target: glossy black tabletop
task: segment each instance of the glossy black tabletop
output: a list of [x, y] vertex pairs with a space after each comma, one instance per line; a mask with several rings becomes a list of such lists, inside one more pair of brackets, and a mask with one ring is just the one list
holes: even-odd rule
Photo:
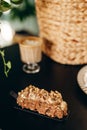
[[[87, 130], [87, 96], [80, 88], [77, 82], [77, 77], [78, 71], [85, 65], [63, 65], [55, 62], [43, 54], [41, 63], [39, 63], [41, 68], [40, 72], [35, 74], [26, 74], [26, 73], [22, 71], [22, 66], [23, 64], [20, 59], [19, 47], [18, 44], [9, 47], [3, 48], [5, 51], [5, 57], [7, 61], [10, 60], [12, 64], [12, 68], [7, 78], [4, 74], [2, 59], [0, 55], [0, 130]], [[70, 113], [68, 119], [62, 122], [49, 119], [26, 112], [18, 110], [14, 108], [16, 104], [16, 100], [11, 97], [10, 95], [10, 91], [15, 91], [16, 93], [22, 89], [23, 89], [30, 84], [34, 85], [40, 88], [43, 88], [49, 91], [52, 90], [58, 90], [62, 95], [64, 100], [67, 101]]]

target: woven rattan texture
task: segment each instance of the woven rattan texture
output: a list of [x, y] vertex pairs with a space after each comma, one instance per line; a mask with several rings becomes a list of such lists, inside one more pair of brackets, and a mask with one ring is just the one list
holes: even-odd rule
[[36, 0], [36, 9], [39, 27], [40, 31], [40, 35], [43, 40], [43, 50], [49, 57], [58, 62], [65, 64], [86, 64], [87, 62], [87, 0]]

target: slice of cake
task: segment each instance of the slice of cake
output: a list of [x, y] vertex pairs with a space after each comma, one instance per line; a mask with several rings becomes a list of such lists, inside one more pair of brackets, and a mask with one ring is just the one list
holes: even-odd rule
[[68, 109], [67, 104], [63, 99], [61, 93], [60, 93], [57, 91], [51, 91], [49, 92], [43, 89], [39, 89], [39, 88], [32, 85], [27, 86], [24, 90], [20, 90], [22, 91], [18, 93], [17, 102], [17, 104], [23, 108], [24, 108], [36, 111], [41, 114], [46, 115], [52, 117], [56, 117], [60, 119], [64, 117], [65, 115], [66, 117], [68, 113], [67, 112]]

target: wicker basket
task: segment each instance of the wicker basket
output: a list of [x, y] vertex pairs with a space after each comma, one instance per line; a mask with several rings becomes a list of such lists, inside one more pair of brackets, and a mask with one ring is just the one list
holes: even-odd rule
[[36, 0], [36, 9], [38, 21], [40, 32], [40, 37], [42, 38], [43, 44], [43, 50], [49, 57], [58, 62], [64, 64], [74, 64], [72, 65], [79, 64], [86, 64], [87, 62], [87, 0]]

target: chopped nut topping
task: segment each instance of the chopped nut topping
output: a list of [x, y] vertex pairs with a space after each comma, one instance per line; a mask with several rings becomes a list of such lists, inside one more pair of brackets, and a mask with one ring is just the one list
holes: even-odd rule
[[52, 91], [52, 90], [49, 92], [43, 89], [39, 89], [39, 88], [32, 85], [30, 85], [23, 90], [20, 90], [22, 91], [18, 93], [17, 103], [23, 108], [28, 108], [26, 109], [34, 110], [42, 114], [47, 115], [53, 117], [63, 118], [63, 117], [67, 115], [67, 103], [64, 101], [63, 100], [61, 93], [60, 93], [57, 91]]

